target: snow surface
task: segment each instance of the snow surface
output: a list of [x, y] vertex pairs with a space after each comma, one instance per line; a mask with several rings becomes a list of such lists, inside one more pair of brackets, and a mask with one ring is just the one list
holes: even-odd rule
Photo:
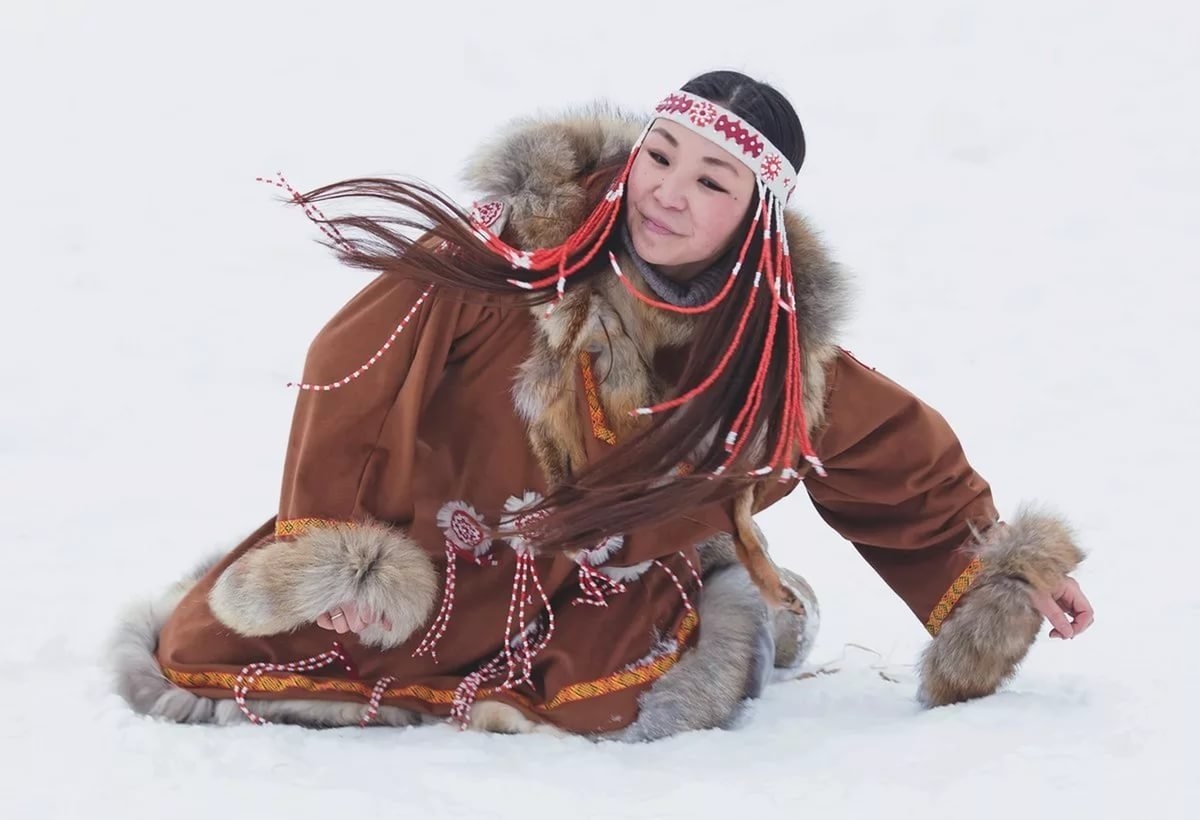
[[[1197, 777], [1197, 555], [1189, 515], [1196, 510], [1197, 221], [1200, 211], [1198, 7], [1188, 2], [678, 2], [340, 3], [5, 0], [0, 16], [3, 318], [0, 322], [0, 523], [5, 535], [0, 694], [10, 706], [1, 734], [0, 812], [5, 818], [424, 817], [1200, 817]], [[367, 277], [337, 266], [299, 212], [284, 207], [253, 177], [283, 169], [301, 188], [364, 173], [415, 173], [463, 197], [456, 174], [467, 152], [505, 119], [604, 96], [644, 108], [691, 75], [715, 67], [738, 67], [780, 85], [799, 109], [810, 143], [797, 200], [854, 275], [859, 300], [845, 340], [855, 353], [922, 396], [950, 418], [1007, 515], [1024, 499], [1043, 499], [1072, 518], [1092, 556], [1077, 576], [1099, 611], [1094, 630], [1074, 642], [1039, 641], [1013, 685], [987, 700], [926, 713], [915, 705], [913, 663], [926, 638], [922, 627], [798, 494], [763, 517], [778, 557], [810, 578], [825, 614], [814, 663], [840, 672], [771, 686], [742, 727], [633, 747], [544, 738], [477, 736], [442, 726], [410, 731], [179, 727], [137, 718], [110, 692], [99, 663], [119, 606], [161, 589], [205, 553], [232, 545], [273, 512], [293, 395], [283, 384], [298, 374], [309, 339]]]

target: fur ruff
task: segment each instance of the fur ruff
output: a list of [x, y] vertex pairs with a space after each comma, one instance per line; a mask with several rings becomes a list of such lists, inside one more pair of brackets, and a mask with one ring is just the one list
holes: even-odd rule
[[1066, 523], [1057, 517], [1023, 508], [1011, 522], [994, 526], [978, 538], [974, 551], [984, 565], [968, 593], [963, 597], [921, 657], [919, 699], [928, 708], [990, 695], [1013, 676], [1036, 638], [1044, 618], [1031, 602], [1030, 589], [1049, 591], [1085, 558]]
[[[529, 424], [531, 443], [551, 483], [558, 483], [583, 461], [581, 420], [574, 404], [575, 370], [580, 352], [594, 354], [601, 403], [618, 439], [625, 439], [647, 420], [629, 417], [629, 410], [661, 401], [667, 388], [647, 366], [660, 348], [686, 345], [693, 337], [698, 320], [653, 308], [634, 298], [614, 276], [602, 275], [585, 286], [570, 288], [547, 320], [540, 319], [545, 307], [531, 308], [539, 318], [532, 353], [521, 369], [512, 392], [519, 414]], [[581, 181], [596, 170], [626, 158], [645, 121], [599, 105], [557, 118], [518, 121], [471, 160], [466, 171], [466, 181], [490, 199], [502, 201], [510, 214], [505, 232], [524, 250], [559, 245], [586, 217], [587, 200]], [[804, 407], [810, 430], [819, 426], [824, 419], [825, 366], [836, 354], [835, 339], [847, 306], [847, 291], [841, 269], [831, 259], [803, 217], [790, 210], [785, 215], [794, 274], [804, 363]], [[643, 293], [651, 292], [622, 248], [618, 255], [628, 280]]]
[[274, 542], [247, 552], [223, 572], [209, 593], [209, 603], [216, 618], [242, 636], [278, 635], [315, 622], [320, 614], [349, 601], [386, 617], [393, 623], [390, 631], [377, 622], [360, 633], [361, 643], [386, 650], [401, 645], [431, 615], [439, 588], [437, 574], [426, 552], [402, 530], [370, 520], [359, 524], [314, 529], [290, 542]]

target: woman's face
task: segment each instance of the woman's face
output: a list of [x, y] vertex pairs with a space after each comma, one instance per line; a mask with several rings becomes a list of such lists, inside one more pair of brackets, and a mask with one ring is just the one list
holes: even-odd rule
[[647, 262], [675, 281], [687, 281], [712, 265], [739, 236], [735, 236], [753, 200], [755, 181], [753, 172], [733, 156], [705, 138], [676, 123], [660, 119], [654, 123], [631, 167], [626, 196], [626, 221], [636, 252]]

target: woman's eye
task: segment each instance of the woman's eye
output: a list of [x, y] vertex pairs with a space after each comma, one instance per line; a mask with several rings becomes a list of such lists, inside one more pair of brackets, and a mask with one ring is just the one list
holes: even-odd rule
[[725, 189], [710, 179], [706, 178], [702, 178], [700, 181], [702, 185], [718, 192], [726, 192], [726, 189]]
[[662, 154], [655, 151], [649, 151], [648, 154], [655, 163], [665, 166], [669, 164], [666, 158]]

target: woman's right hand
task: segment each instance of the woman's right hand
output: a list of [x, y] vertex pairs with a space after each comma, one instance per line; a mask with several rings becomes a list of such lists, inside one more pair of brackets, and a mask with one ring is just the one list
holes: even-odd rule
[[316, 623], [321, 628], [335, 631], [340, 634], [348, 632], [360, 633], [369, 626], [379, 622], [384, 629], [389, 631], [393, 628], [390, 620], [385, 616], [360, 607], [353, 602], [348, 602], [319, 615]]

